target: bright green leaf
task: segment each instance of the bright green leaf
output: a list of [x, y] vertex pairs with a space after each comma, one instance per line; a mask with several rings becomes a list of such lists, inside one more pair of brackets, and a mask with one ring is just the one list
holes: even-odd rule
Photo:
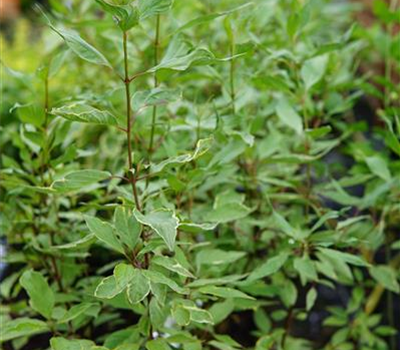
[[90, 231], [101, 241], [113, 249], [121, 253], [125, 253], [122, 245], [117, 238], [117, 236], [113, 227], [113, 226], [106, 222], [104, 222], [97, 218], [93, 217], [86, 216], [85, 219], [87, 225]]
[[118, 124], [117, 118], [108, 111], [100, 110], [92, 106], [86, 104], [82, 102], [72, 102], [59, 107], [53, 108], [50, 113], [56, 116], [64, 118], [68, 120], [77, 122], [95, 124], [113, 126], [117, 126]]
[[276, 106], [276, 112], [281, 122], [290, 128], [292, 128], [297, 134], [301, 135], [303, 131], [303, 124], [301, 116], [294, 109], [286, 98], [280, 98]]
[[12, 320], [2, 321], [2, 328], [0, 334], [0, 343], [8, 341], [16, 338], [30, 336], [37, 334], [44, 333], [49, 331], [48, 325], [44, 322], [36, 319], [22, 318], [18, 318]]
[[322, 77], [324, 76], [329, 58], [328, 53], [323, 55], [317, 56], [305, 61], [301, 69], [301, 76], [304, 82], [305, 86], [307, 90], [309, 89], [321, 80]]
[[377, 266], [372, 266], [369, 270], [372, 277], [379, 283], [384, 287], [389, 290], [396, 293], [400, 293], [400, 286], [398, 281], [397, 280], [397, 273], [392, 267], [383, 265], [379, 265]]
[[164, 241], [170, 250], [173, 251], [174, 249], [175, 241], [177, 233], [177, 229], [179, 225], [178, 219], [173, 211], [164, 209], [154, 211], [145, 215], [136, 210], [133, 213], [135, 217], [138, 221], [144, 225], [152, 228]]
[[20, 279], [20, 283], [22, 287], [26, 290], [28, 294], [30, 299], [30, 303], [31, 307], [45, 317], [45, 318], [50, 319], [55, 303], [55, 299], [53, 290], [49, 286], [45, 278], [38, 272], [32, 270], [28, 270], [23, 273]]
[[142, 227], [141, 225], [132, 214], [129, 214], [129, 212], [126, 208], [122, 207], [116, 207], [114, 214], [114, 225], [117, 231], [117, 233], [123, 243], [127, 245], [129, 248], [134, 249], [139, 239], [141, 233]]

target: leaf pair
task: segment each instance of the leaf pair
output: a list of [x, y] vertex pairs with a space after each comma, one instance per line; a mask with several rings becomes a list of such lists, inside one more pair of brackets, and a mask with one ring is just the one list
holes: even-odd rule
[[166, 12], [172, 7], [172, 0], [155, 0], [139, 1], [137, 5], [133, 4], [134, 1], [124, 1], [96, 0], [96, 1], [103, 9], [107, 13], [111, 14], [116, 21], [121, 30], [125, 32], [138, 25], [140, 21], [152, 16], [161, 14]]
[[141, 230], [142, 229], [140, 224], [133, 215], [129, 213], [127, 209], [122, 207], [117, 207], [114, 213], [113, 225], [94, 217], [85, 216], [86, 223], [89, 229], [99, 240], [103, 242], [111, 248], [123, 254], [125, 253], [127, 249], [133, 250], [135, 248], [140, 236]]
[[178, 285], [176, 282], [159, 272], [151, 270], [143, 270], [135, 268], [133, 266], [121, 263], [117, 265], [112, 276], [107, 277], [100, 282], [95, 291], [95, 296], [102, 299], [111, 299], [125, 291], [128, 299], [131, 304], [137, 304], [144, 300], [145, 298], [156, 285], [160, 284], [168, 287], [179, 294], [187, 294], [186, 290]]

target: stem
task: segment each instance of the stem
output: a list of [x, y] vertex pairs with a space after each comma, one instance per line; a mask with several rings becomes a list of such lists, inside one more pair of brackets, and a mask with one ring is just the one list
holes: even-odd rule
[[46, 165], [47, 151], [48, 146], [47, 143], [47, 135], [48, 121], [49, 99], [49, 80], [47, 75], [44, 81], [44, 103], [43, 105], [45, 122], [44, 120], [44, 127], [43, 131], [44, 137], [44, 142], [43, 151], [40, 156], [41, 160], [40, 169], [40, 175], [42, 182], [42, 186], [46, 186], [45, 180], [44, 177], [44, 173]]
[[48, 123], [48, 119], [49, 101], [49, 81], [48, 76], [46, 76], [45, 81], [45, 94], [44, 103], [45, 121], [45, 129], [47, 132]]
[[[150, 142], [148, 150], [148, 161], [150, 164], [152, 153], [153, 155], [154, 147], [154, 141], [155, 129], [157, 114], [157, 106], [155, 105], [153, 106], [152, 117], [152, 121], [150, 138]], [[154, 66], [158, 65], [159, 46], [160, 42], [160, 15], [157, 15], [156, 24], [156, 31], [154, 45]], [[158, 88], [158, 83], [157, 72], [155, 72], [154, 75], [154, 88]], [[146, 181], [146, 188], [148, 185], [148, 181]]]
[[[389, 106], [390, 102], [390, 98], [388, 92], [389, 92], [389, 88], [387, 84], [387, 83], [391, 81], [392, 70], [391, 63], [390, 49], [390, 45], [386, 45], [385, 50], [385, 58], [384, 56], [385, 62], [384, 61], [385, 78], [384, 99], [384, 108], [390, 107]], [[393, 23], [390, 23], [385, 25], [385, 31], [386, 31], [389, 38], [392, 34], [393, 30]], [[396, 9], [398, 2], [398, 0], [391, 0], [390, 2], [389, 9], [392, 13]]]
[[287, 337], [287, 336], [290, 332], [291, 327], [293, 320], [294, 306], [293, 306], [289, 308], [288, 314], [285, 323], [285, 332], [283, 335], [281, 343], [282, 348], [284, 350]]
[[[307, 162], [306, 167], [306, 197], [305, 216], [307, 220], [309, 215], [310, 207], [309, 203], [311, 191], [311, 164]], [[306, 103], [307, 93], [305, 90], [303, 97], [303, 110], [304, 124], [304, 128], [306, 131], [309, 127], [309, 117]], [[307, 155], [309, 154], [310, 146], [308, 135], [306, 133], [304, 134], [305, 140], [305, 152]]]
[[139, 211], [141, 211], [140, 203], [138, 197], [137, 189], [136, 184], [136, 179], [137, 173], [133, 174], [131, 170], [132, 170], [133, 161], [132, 156], [132, 151], [131, 128], [131, 120], [132, 116], [130, 94], [130, 83], [128, 65], [127, 39], [127, 33], [125, 30], [123, 33], [123, 42], [124, 64], [124, 72], [125, 76], [124, 83], [125, 86], [126, 104], [127, 130], [126, 131], [127, 135], [128, 153], [128, 165], [129, 179], [132, 187], [132, 191], [136, 206]]
[[[232, 114], [235, 115], [236, 113], [235, 102], [236, 98], [235, 85], [235, 78], [234, 80], [235, 72], [235, 63], [233, 58], [231, 58], [230, 63], [230, 90], [231, 102]], [[234, 55], [235, 49], [235, 45], [233, 35], [232, 36], [232, 37], [230, 45], [230, 56], [233, 57]]]

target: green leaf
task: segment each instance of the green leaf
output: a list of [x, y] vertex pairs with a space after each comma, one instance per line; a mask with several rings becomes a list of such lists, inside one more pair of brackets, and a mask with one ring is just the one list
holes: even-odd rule
[[398, 332], [395, 328], [388, 326], [382, 325], [384, 326], [378, 326], [374, 331], [377, 335], [385, 337], [390, 336], [395, 336]]
[[349, 264], [355, 265], [357, 266], [368, 267], [369, 265], [368, 263], [364, 261], [361, 257], [351, 254], [327, 248], [318, 248], [318, 250], [326, 256], [334, 260], [340, 260]]
[[87, 311], [94, 306], [95, 306], [99, 305], [95, 303], [80, 303], [82, 304], [75, 305], [70, 308], [61, 319], [58, 320], [58, 323], [66, 323], [73, 320], [83, 314]]
[[81, 190], [86, 187], [93, 185], [110, 178], [112, 176], [109, 172], [97, 170], [79, 170], [70, 172], [61, 179], [55, 180], [51, 186], [52, 189], [62, 192]]
[[210, 22], [219, 17], [225, 16], [235, 12], [240, 11], [252, 4], [254, 3], [250, 2], [249, 2], [244, 4], [230, 10], [218, 13], [214, 13], [206, 15], [201, 16], [193, 20], [191, 20], [180, 27], [178, 29], [174, 34], [176, 34], [192, 27]]
[[301, 69], [301, 76], [304, 82], [306, 89], [308, 90], [322, 79], [326, 71], [327, 66], [329, 58], [328, 54], [318, 56], [314, 57], [305, 61]]
[[220, 323], [224, 320], [234, 311], [235, 307], [234, 300], [232, 299], [227, 299], [222, 302], [218, 303], [214, 303], [210, 308], [209, 311], [215, 324], [219, 324]]
[[176, 259], [162, 256], [154, 256], [151, 261], [151, 263], [165, 268], [182, 276], [191, 278], [195, 278], [195, 276], [189, 271], [180, 264]]
[[311, 310], [314, 305], [317, 298], [317, 292], [315, 288], [311, 288], [308, 292], [306, 296], [306, 310], [309, 311]]
[[280, 291], [279, 295], [282, 301], [285, 305], [287, 308], [295, 304], [297, 299], [298, 295], [297, 289], [294, 283], [290, 280], [285, 280], [285, 282], [280, 286], [279, 291]]
[[172, 40], [166, 51], [166, 52], [160, 63], [156, 66], [148, 70], [149, 73], [156, 72], [161, 69], [170, 69], [174, 70], [181, 71], [187, 70], [190, 66], [200, 64], [208, 64], [214, 59], [214, 55], [209, 51], [203, 48], [197, 47], [193, 49], [184, 41], [180, 35], [176, 35]]
[[140, 1], [138, 7], [139, 8], [140, 20], [143, 20], [151, 16], [158, 15], [166, 12], [171, 8], [172, 4], [172, 0], [149, 0], [145, 1]]
[[68, 339], [60, 337], [53, 337], [50, 341], [51, 349], [54, 350], [109, 350], [104, 347], [96, 346], [96, 345], [93, 341], [84, 339]]
[[146, 342], [146, 349], [151, 350], [170, 350], [171, 348], [165, 340], [161, 338], [157, 338], [159, 339], [154, 339]]
[[125, 253], [122, 245], [117, 238], [117, 236], [113, 227], [113, 226], [106, 222], [104, 222], [97, 218], [93, 217], [85, 216], [85, 220], [88, 228], [98, 239], [113, 249], [121, 253]]
[[71, 50], [81, 58], [87, 61], [95, 64], [102, 65], [112, 68], [110, 64], [106, 58], [98, 50], [88, 43], [83, 39], [76, 33], [68, 30], [64, 30], [56, 28], [49, 22], [50, 27], [58, 34], [59, 34], [66, 43]]
[[142, 229], [141, 225], [132, 214], [129, 214], [129, 212], [126, 208], [122, 207], [116, 207], [114, 214], [114, 225], [117, 231], [117, 233], [123, 243], [127, 245], [130, 249], [134, 249], [139, 239]]
[[122, 31], [127, 31], [135, 26], [139, 23], [139, 11], [136, 6], [133, 6], [133, 4], [116, 4], [111, 1], [101, 0], [95, 0], [103, 9], [105, 11], [112, 15], [115, 20]]
[[172, 309], [172, 315], [176, 322], [181, 326], [186, 326], [190, 324], [190, 312], [183, 307], [182, 305], [178, 305]]
[[123, 291], [123, 289], [117, 287], [117, 284], [114, 276], [109, 276], [105, 278], [104, 278], [98, 285], [94, 293], [95, 297], [103, 299], [112, 299]]
[[82, 249], [88, 247], [97, 240], [95, 235], [93, 234], [89, 234], [77, 241], [61, 245], [52, 246], [53, 249], [66, 250], [75, 250]]
[[23, 337], [31, 336], [37, 334], [44, 333], [49, 331], [48, 325], [44, 322], [39, 320], [27, 318], [19, 318], [11, 320], [2, 321], [2, 328], [0, 334], [0, 343], [8, 341], [16, 338]]
[[300, 258], [299, 257], [295, 258], [293, 266], [299, 273], [302, 285], [304, 286], [307, 282], [308, 281], [314, 281], [318, 280], [318, 278], [315, 266], [313, 262], [308, 257], [304, 256]]
[[289, 256], [288, 252], [283, 252], [268, 260], [264, 263], [255, 268], [249, 276], [247, 280], [250, 281], [258, 280], [271, 275], [279, 271], [283, 266], [287, 260]]
[[107, 111], [100, 110], [94, 107], [87, 105], [83, 102], [72, 102], [57, 108], [53, 108], [50, 113], [56, 116], [64, 118], [68, 120], [77, 122], [95, 124], [113, 126], [117, 126], [118, 124], [116, 117]]
[[167, 89], [159, 87], [151, 90], [137, 91], [132, 97], [131, 102], [134, 110], [138, 112], [147, 107], [167, 104], [175, 101], [181, 98], [181, 89]]
[[397, 280], [397, 273], [392, 267], [383, 265], [379, 265], [377, 266], [371, 266], [369, 270], [372, 277], [379, 283], [384, 287], [389, 290], [396, 293], [400, 293], [400, 288], [399, 284]]
[[200, 224], [189, 222], [181, 222], [179, 225], [179, 230], [192, 233], [200, 233], [204, 231], [213, 231], [218, 225], [218, 223], [206, 223]]
[[202, 139], [197, 142], [195, 150], [193, 152], [175, 157], [172, 157], [160, 163], [151, 166], [151, 173], [158, 173], [162, 171], [166, 168], [170, 166], [175, 166], [180, 164], [184, 164], [192, 161], [200, 157], [206, 153], [211, 147], [213, 142], [213, 137], [210, 138]]
[[246, 252], [234, 251], [226, 251], [218, 249], [203, 249], [197, 254], [196, 259], [198, 265], [219, 265], [230, 264], [238, 260], [246, 255]]
[[319, 128], [310, 129], [306, 130], [307, 135], [311, 136], [313, 139], [317, 139], [322, 137], [328, 134], [332, 131], [332, 127], [328, 125], [327, 126], [317, 127]]
[[191, 313], [190, 314], [191, 321], [204, 324], [209, 324], [213, 325], [214, 321], [211, 314], [206, 310], [201, 309], [193, 305], [194, 306], [186, 306], [185, 304], [184, 308]]
[[299, 234], [298, 234], [296, 229], [292, 227], [286, 219], [276, 211], [273, 211], [273, 214], [274, 222], [279, 229], [287, 235], [297, 240], [299, 239]]
[[205, 216], [205, 220], [207, 221], [220, 223], [224, 223], [241, 219], [249, 215], [252, 211], [252, 209], [240, 203], [235, 202], [231, 203], [227, 203], [217, 207], [212, 210]]
[[173, 251], [174, 249], [175, 241], [177, 233], [177, 229], [179, 225], [178, 219], [173, 211], [165, 209], [161, 209], [150, 213], [145, 215], [136, 210], [133, 213], [135, 217], [138, 221], [144, 225], [152, 228], [164, 241], [170, 250]]
[[377, 156], [366, 157], [365, 160], [367, 165], [373, 174], [374, 174], [382, 179], [386, 181], [390, 181], [391, 179], [391, 174], [386, 161], [380, 156], [376, 155]]
[[39, 273], [32, 270], [28, 270], [23, 273], [20, 279], [20, 283], [22, 287], [26, 290], [30, 298], [30, 303], [31, 307], [42, 315], [47, 319], [50, 319], [55, 303], [55, 299], [53, 290], [49, 286], [45, 278]]
[[10, 110], [10, 112], [17, 110], [17, 114], [19, 118], [23, 123], [35, 125], [35, 126], [40, 127], [43, 123], [45, 119], [45, 117], [43, 111], [43, 107], [38, 103], [31, 103], [22, 105], [18, 103], [16, 103]]
[[278, 116], [282, 123], [291, 128], [300, 136], [303, 132], [303, 126], [302, 119], [300, 116], [291, 105], [287, 99], [282, 97], [278, 102], [276, 106], [276, 112]]
[[114, 269], [113, 273], [115, 280], [116, 286], [118, 290], [124, 290], [131, 282], [134, 279], [137, 274], [138, 269], [135, 269], [132, 265], [124, 264], [126, 263], [121, 263], [117, 265], [116, 265]]
[[231, 288], [223, 287], [211, 286], [207, 286], [199, 289], [198, 291], [203, 294], [207, 294], [212, 295], [223, 298], [239, 298], [246, 299], [255, 300], [254, 298], [238, 290], [233, 289]]
[[186, 294], [189, 292], [184, 288], [180, 287], [176, 282], [159, 272], [150, 270], [143, 270], [143, 274], [150, 282], [158, 284], [162, 284], [167, 286], [176, 292], [180, 294]]
[[140, 302], [145, 299], [145, 297], [149, 294], [150, 290], [150, 283], [149, 281], [140, 270], [136, 269], [135, 268], [135, 272], [128, 286], [127, 293], [128, 299], [131, 304], [136, 304]]

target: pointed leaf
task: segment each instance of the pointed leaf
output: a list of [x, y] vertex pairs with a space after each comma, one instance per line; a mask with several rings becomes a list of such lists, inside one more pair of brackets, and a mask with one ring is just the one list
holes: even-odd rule
[[191, 278], [195, 278], [196, 277], [180, 264], [176, 259], [162, 256], [154, 256], [151, 261], [151, 263], [165, 268], [182, 276]]
[[300, 258], [296, 257], [294, 260], [293, 266], [298, 272], [300, 276], [301, 282], [303, 286], [309, 281], [314, 281], [318, 280], [318, 278], [315, 266], [313, 262], [308, 257], [304, 256]]
[[100, 240], [113, 249], [121, 253], [125, 253], [122, 245], [117, 238], [117, 236], [113, 227], [113, 226], [106, 222], [104, 222], [97, 218], [93, 217], [86, 216], [85, 219], [87, 225], [90, 231]]
[[315, 288], [311, 288], [308, 292], [306, 298], [306, 310], [309, 311], [311, 310], [314, 305], [317, 298], [317, 292]]
[[379, 156], [373, 156], [369, 157], [366, 157], [365, 161], [372, 173], [381, 178], [385, 181], [390, 181], [391, 179], [391, 174], [386, 161], [381, 157]]
[[112, 68], [110, 64], [106, 58], [98, 50], [88, 43], [83, 39], [76, 33], [68, 30], [64, 30], [56, 28], [49, 23], [50, 27], [58, 34], [60, 35], [72, 51], [76, 54], [81, 58], [87, 61], [95, 64], [102, 65]]
[[189, 292], [184, 288], [180, 287], [176, 282], [159, 272], [150, 270], [143, 270], [143, 274], [150, 282], [158, 284], [162, 284], [167, 286], [176, 292], [180, 294], [186, 294]]
[[57, 108], [53, 108], [50, 113], [56, 116], [59, 116], [68, 120], [78, 122], [96, 124], [113, 126], [117, 126], [118, 122], [115, 116], [113, 116], [110, 112], [97, 109], [97, 108], [87, 105], [82, 102], [73, 102]]
[[304, 82], [305, 86], [307, 90], [320, 81], [323, 76], [324, 76], [329, 58], [328, 53], [323, 55], [317, 56], [305, 61], [301, 69], [301, 76]]
[[147, 72], [155, 72], [161, 69], [170, 69], [174, 70], [183, 71], [187, 69], [191, 66], [195, 64], [208, 64], [214, 59], [214, 55], [209, 51], [203, 48], [198, 47], [193, 49], [186, 43], [180, 35], [176, 35], [172, 40], [166, 51], [166, 52], [160, 63], [156, 66], [148, 70]]
[[129, 213], [127, 209], [122, 207], [117, 207], [114, 213], [114, 225], [117, 231], [117, 233], [123, 243], [127, 245], [129, 248], [134, 249], [139, 239], [141, 233], [142, 227], [140, 223], [136, 219], [133, 215]]
[[400, 293], [400, 286], [397, 280], [397, 273], [392, 267], [383, 265], [379, 265], [377, 266], [372, 266], [370, 269], [370, 273], [373, 278], [384, 287], [389, 290], [395, 293]]
[[276, 112], [278, 116], [282, 123], [291, 128], [298, 134], [302, 134], [303, 130], [303, 126], [302, 119], [299, 115], [290, 104], [286, 98], [281, 98], [278, 102], [276, 108]]
[[8, 341], [16, 338], [23, 337], [31, 336], [36, 334], [48, 332], [50, 327], [44, 322], [36, 319], [22, 318], [16, 318], [18, 319], [9, 320], [5, 322], [2, 322], [2, 328], [0, 334], [0, 343]]
[[147, 90], [137, 91], [132, 97], [132, 106], [135, 111], [139, 111], [146, 107], [159, 105], [163, 105], [178, 100], [181, 96], [181, 89], [167, 89], [159, 87], [151, 90]]
[[114, 276], [108, 276], [101, 281], [97, 287], [94, 294], [96, 298], [107, 299], [111, 299], [113, 298], [123, 291], [123, 289], [117, 287], [117, 284]]
[[223, 298], [238, 298], [254, 300], [256, 299], [238, 290], [226, 287], [208, 286], [204, 287], [203, 287], [198, 290], [200, 293], [212, 295]]
[[139, 211], [135, 210], [133, 214], [138, 221], [144, 225], [151, 227], [164, 241], [170, 250], [173, 251], [174, 249], [175, 241], [177, 233], [177, 229], [179, 225], [178, 219], [173, 211], [164, 209], [162, 209], [150, 213], [145, 215], [141, 214]]
[[140, 1], [138, 6], [140, 15], [140, 20], [143, 20], [151, 16], [158, 15], [166, 12], [171, 8], [172, 4], [172, 0], [149, 0], [145, 1]]
[[240, 203], [235, 202], [233, 203], [227, 203], [217, 207], [209, 212], [205, 217], [206, 221], [222, 223], [238, 220], [247, 216], [252, 212], [252, 209]]
[[49, 286], [45, 278], [39, 273], [32, 270], [28, 270], [23, 273], [20, 279], [20, 283], [22, 287], [26, 290], [30, 298], [30, 303], [31, 307], [45, 317], [45, 318], [50, 319], [54, 307], [55, 301], [54, 292]]
[[109, 172], [97, 170], [88, 170], [79, 170], [71, 172], [66, 175], [61, 179], [54, 181], [51, 187], [56, 190], [62, 192], [80, 190], [88, 186], [93, 185], [110, 178], [112, 176]]
[[210, 138], [202, 139], [197, 142], [195, 150], [191, 153], [186, 154], [175, 157], [172, 157], [160, 163], [151, 166], [151, 173], [158, 173], [164, 170], [164, 168], [171, 166], [175, 166], [180, 164], [184, 164], [192, 161], [200, 157], [208, 151], [211, 147], [213, 142], [213, 137]]
[[135, 272], [128, 286], [127, 293], [128, 299], [131, 304], [136, 304], [142, 301], [149, 294], [150, 290], [150, 283], [149, 281], [140, 270], [136, 269], [135, 268]]
[[73, 320], [83, 314], [88, 310], [94, 306], [99, 305], [95, 303], [80, 303], [82, 304], [75, 305], [70, 308], [61, 319], [58, 320], [58, 323], [66, 323]]
[[258, 266], [249, 276], [247, 280], [249, 281], [253, 281], [259, 279], [269, 276], [279, 271], [283, 266], [287, 260], [289, 255], [287, 252], [283, 252], [272, 258], [267, 260], [266, 262], [261, 265]]

